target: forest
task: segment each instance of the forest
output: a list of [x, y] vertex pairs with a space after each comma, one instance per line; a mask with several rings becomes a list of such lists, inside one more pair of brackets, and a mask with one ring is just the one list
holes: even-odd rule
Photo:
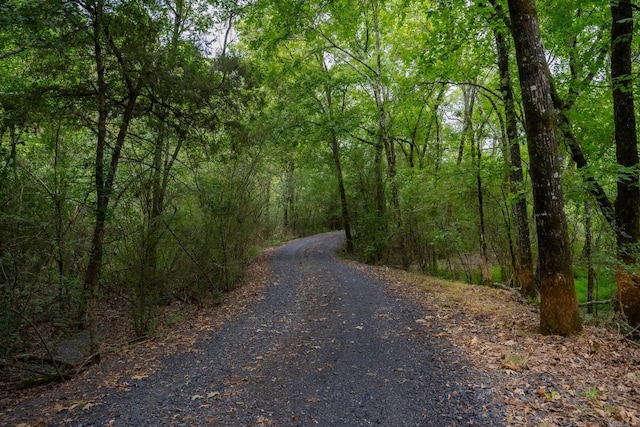
[[640, 279], [638, 268], [640, 229], [640, 197], [635, 97], [640, 46], [633, 30], [639, 7], [631, 0], [593, 1], [507, 0], [5, 0], [0, 5], [0, 363], [83, 329], [89, 332], [92, 355], [100, 355], [100, 316], [110, 301], [125, 301], [129, 322], [139, 337], [152, 335], [162, 320], [161, 308], [176, 300], [201, 305], [235, 288], [247, 261], [265, 247], [296, 237], [343, 228], [348, 255], [367, 262], [414, 270], [449, 279], [515, 289], [539, 307], [542, 334], [575, 335], [593, 318], [615, 323], [632, 337], [640, 331]]

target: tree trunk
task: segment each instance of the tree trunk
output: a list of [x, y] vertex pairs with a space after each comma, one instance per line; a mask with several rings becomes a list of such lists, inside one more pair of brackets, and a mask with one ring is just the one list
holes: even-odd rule
[[534, 0], [508, 0], [519, 71], [523, 105], [525, 114], [537, 232], [539, 249], [539, 266], [541, 306], [540, 311], [540, 329], [543, 334], [573, 335], [580, 332], [582, 328], [573, 279], [571, 251], [564, 208], [558, 152], [557, 127], [549, 77], [549, 72], [541, 40], [538, 20]]
[[[146, 204], [144, 231], [142, 242], [143, 257], [141, 262], [139, 282], [136, 290], [134, 310], [134, 323], [136, 333], [140, 336], [146, 335], [152, 331], [155, 315], [155, 307], [166, 292], [166, 283], [158, 269], [158, 254], [160, 242], [163, 235], [163, 228], [164, 202], [172, 168], [180, 152], [186, 131], [184, 127], [176, 128], [178, 136], [175, 147], [170, 151], [171, 136], [167, 134], [168, 126], [167, 122], [170, 112], [167, 106], [171, 102], [163, 99], [161, 91], [159, 102], [155, 103], [152, 111], [158, 120], [153, 123], [156, 133], [151, 170], [150, 200]], [[181, 33], [183, 32], [183, 20], [185, 13], [185, 4], [183, 0], [176, 0], [172, 8], [173, 18], [170, 46], [170, 58], [177, 57]], [[155, 98], [156, 94], [152, 87], [151, 96]], [[177, 66], [172, 60], [172, 66]], [[184, 126], [179, 122], [178, 126]]]
[[401, 212], [399, 198], [399, 191], [397, 179], [396, 159], [395, 146], [389, 135], [388, 122], [388, 114], [385, 107], [386, 99], [382, 82], [382, 58], [381, 37], [379, 17], [379, 10], [380, 4], [374, 5], [374, 24], [376, 55], [376, 64], [374, 84], [373, 90], [378, 113], [380, 136], [381, 144], [385, 152], [387, 163], [387, 173], [391, 186], [391, 204], [396, 225], [400, 230], [401, 226]]
[[382, 162], [383, 156], [383, 149], [382, 144], [378, 141], [374, 146], [374, 162], [375, 196], [375, 203], [378, 219], [382, 221], [386, 213], [386, 201], [383, 176], [383, 166]]
[[283, 202], [284, 214], [284, 227], [289, 230], [294, 231], [294, 214], [294, 196], [295, 186], [294, 182], [295, 162], [293, 158], [292, 158], [286, 162], [285, 169]]
[[[338, 182], [339, 192], [341, 203], [341, 211], [343, 227], [345, 232], [347, 251], [351, 253], [354, 249], [347, 200], [340, 157], [339, 150], [339, 143], [338, 136], [333, 125], [334, 121], [333, 112], [333, 99], [330, 85], [325, 85], [325, 94], [327, 103], [326, 108], [320, 107], [328, 116], [331, 125], [330, 134], [331, 138], [330, 145], [331, 149]], [[319, 58], [323, 73], [328, 74], [328, 68], [323, 59]]]
[[107, 143], [107, 121], [108, 111], [106, 103], [107, 97], [107, 86], [105, 78], [105, 68], [101, 41], [102, 29], [102, 21], [103, 5], [101, 1], [95, 4], [93, 27], [94, 51], [96, 65], [97, 87], [97, 109], [98, 115], [95, 167], [95, 185], [97, 201], [96, 208], [96, 215], [88, 265], [85, 274], [84, 289], [87, 306], [87, 322], [90, 338], [90, 352], [97, 355], [100, 351], [100, 342], [98, 334], [98, 326], [97, 311], [99, 295], [99, 279], [103, 256], [103, 247], [106, 212], [108, 205], [108, 196], [105, 192], [104, 154]]
[[462, 87], [464, 101], [463, 122], [463, 128], [460, 142], [458, 150], [457, 162], [457, 166], [461, 165], [463, 160], [464, 148], [468, 140], [473, 140], [473, 127], [472, 116], [475, 104], [476, 95], [477, 91], [475, 87], [465, 87]]
[[161, 116], [158, 121], [158, 129], [154, 145], [154, 150], [151, 170], [150, 203], [146, 203], [145, 222], [143, 240], [143, 256], [140, 267], [140, 274], [136, 291], [134, 308], [134, 326], [137, 336], [144, 336], [151, 332], [154, 317], [153, 310], [161, 291], [161, 280], [158, 274], [158, 247], [161, 236], [161, 218], [164, 208], [164, 193], [162, 184], [163, 166], [163, 160], [162, 155], [164, 151], [165, 139], [165, 125]]
[[[486, 236], [486, 230], [484, 208], [483, 192], [481, 170], [482, 162], [482, 148], [479, 140], [476, 143], [477, 152], [475, 168], [476, 176], [477, 192], [479, 216], [480, 234], [480, 245], [482, 261], [481, 270], [481, 284], [487, 286], [493, 285], [492, 279], [491, 266], [488, 254], [488, 248]], [[472, 142], [472, 153], [474, 148]]]
[[527, 211], [527, 201], [524, 189], [524, 181], [521, 158], [520, 145], [518, 140], [517, 119], [509, 63], [509, 51], [508, 40], [500, 30], [496, 30], [495, 33], [498, 62], [500, 77], [500, 90], [504, 100], [506, 124], [506, 134], [509, 146], [509, 156], [510, 172], [509, 177], [512, 194], [516, 195], [515, 203], [511, 206], [516, 229], [516, 261], [514, 267], [515, 278], [520, 287], [522, 295], [526, 297], [537, 297], [537, 290], [535, 284], [533, 270], [533, 260], [531, 249], [529, 226]]
[[[593, 264], [593, 238], [592, 215], [591, 205], [589, 200], [585, 199], [584, 203], [585, 211], [585, 242], [584, 251], [587, 267], [587, 302], [594, 302], [595, 275]], [[589, 314], [593, 313], [593, 305], [588, 303], [587, 308]]]
[[344, 182], [339, 152], [339, 145], [337, 136], [333, 130], [332, 133], [331, 148], [338, 181], [341, 204], [342, 219], [346, 238], [346, 248], [349, 253], [353, 252], [354, 247], [352, 238], [348, 207]]
[[636, 272], [637, 250], [636, 246], [640, 237], [639, 221], [640, 197], [638, 166], [639, 162], [633, 88], [632, 61], [632, 41], [634, 24], [633, 17], [633, 6], [630, 0], [613, 0], [611, 4], [612, 23], [611, 36], [611, 69], [616, 151], [618, 167], [617, 188], [617, 197], [615, 203], [615, 214], [617, 255], [620, 263], [617, 273], [619, 310], [624, 315], [631, 326], [635, 328], [640, 326], [640, 280]]
[[108, 148], [107, 139], [107, 121], [109, 113], [107, 103], [107, 92], [108, 88], [105, 75], [104, 53], [102, 43], [102, 35], [107, 32], [103, 22], [103, 1], [98, 1], [93, 7], [93, 27], [94, 51], [96, 66], [97, 89], [96, 96], [98, 117], [95, 165], [96, 215], [88, 265], [85, 275], [83, 287], [87, 304], [87, 321], [90, 338], [90, 347], [91, 353], [97, 356], [100, 350], [97, 311], [99, 299], [99, 283], [103, 260], [103, 249], [107, 212], [123, 147], [140, 90], [140, 86], [134, 87], [129, 80], [127, 84], [129, 89], [117, 136], [112, 148], [109, 165], [105, 172], [105, 152]]

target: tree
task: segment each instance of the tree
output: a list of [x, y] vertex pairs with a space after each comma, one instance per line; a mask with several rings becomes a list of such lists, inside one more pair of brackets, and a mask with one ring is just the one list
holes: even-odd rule
[[[506, 22], [507, 25], [498, 25], [494, 29], [497, 57], [497, 61], [500, 78], [500, 91], [503, 98], [506, 127], [505, 135], [509, 146], [509, 162], [510, 168], [509, 179], [511, 186], [511, 192], [515, 197], [512, 208], [516, 231], [516, 245], [514, 269], [516, 281], [520, 286], [522, 295], [533, 298], [538, 292], [535, 285], [528, 216], [527, 211], [527, 199], [524, 189], [524, 181], [516, 109], [509, 63], [509, 42], [507, 37], [504, 33], [504, 28], [510, 28], [510, 22]], [[501, 6], [494, 3], [498, 18], [507, 19]]]
[[63, 2], [10, 0], [0, 5], [0, 158], [0, 270], [0, 346], [3, 354], [19, 350], [30, 351], [26, 323], [51, 332], [46, 342], [82, 327], [90, 330], [93, 354], [99, 354], [98, 316], [106, 296], [125, 299], [139, 335], [152, 333], [157, 305], [176, 298], [194, 299], [231, 289], [260, 233], [265, 201], [262, 183], [272, 178], [262, 169], [264, 152], [258, 126], [262, 105], [256, 72], [226, 44], [223, 56], [209, 58], [205, 34], [219, 13], [209, 2], [176, 0], [144, 1], [77, 0]]
[[[615, 162], [618, 168], [615, 172], [617, 194], [613, 203], [607, 193], [606, 186], [600, 183], [608, 178], [606, 174], [599, 179], [593, 174], [597, 168], [592, 164], [598, 160], [590, 159], [587, 152], [574, 132], [569, 112], [585, 89], [602, 70], [596, 67], [603, 62], [608, 52], [606, 48], [595, 44], [588, 57], [595, 57], [594, 65], [587, 69], [583, 78], [579, 79], [578, 65], [575, 52], [570, 57], [571, 83], [566, 99], [562, 99], [554, 87], [552, 89], [554, 104], [559, 112], [560, 129], [568, 147], [572, 158], [581, 173], [587, 189], [595, 200], [600, 212], [614, 231], [616, 242], [618, 297], [618, 310], [625, 315], [626, 319], [634, 329], [640, 324], [640, 291], [638, 287], [634, 265], [637, 260], [638, 230], [639, 216], [638, 174], [637, 165], [638, 158], [631, 58], [631, 49], [633, 37], [633, 12], [634, 6], [631, 1], [611, 2], [610, 9], [612, 20], [611, 25], [610, 66], [612, 82], [613, 117], [615, 148]], [[576, 44], [577, 35], [572, 35], [572, 46]], [[604, 143], [599, 145], [602, 152]]]
[[[329, 67], [324, 56], [324, 51], [317, 55], [317, 59], [325, 79], [324, 88], [324, 100], [318, 100], [321, 111], [325, 114], [330, 126], [329, 130], [330, 140], [329, 146], [331, 150], [338, 182], [338, 187], [341, 204], [341, 211], [343, 227], [345, 232], [346, 240], [346, 248], [348, 252], [353, 252], [354, 248], [351, 230], [351, 224], [342, 168], [342, 164], [340, 156], [340, 144], [336, 120], [334, 110], [334, 106], [332, 80], [330, 73]], [[344, 113], [346, 93], [347, 89], [344, 87], [342, 95], [342, 109]]]
[[640, 328], [640, 278], [637, 273], [638, 245], [640, 238], [640, 198], [638, 145], [634, 101], [632, 65], [632, 47], [634, 24], [633, 10], [634, 6], [631, 0], [612, 0], [611, 5], [612, 24], [611, 31], [611, 73], [614, 114], [616, 157], [619, 168], [617, 180], [617, 195], [615, 203], [615, 224], [618, 259], [621, 263], [617, 273], [619, 309], [633, 328]]
[[520, 80], [530, 161], [530, 166], [539, 250], [539, 268], [541, 307], [540, 312], [540, 326], [542, 334], [572, 335], [581, 331], [582, 327], [573, 280], [572, 260], [562, 192], [561, 175], [558, 153], [557, 126], [551, 91], [549, 72], [542, 44], [536, 8], [534, 0], [508, 0]]
[[[100, 275], [103, 263], [103, 249], [106, 224], [110, 200], [113, 196], [113, 190], [122, 151], [134, 113], [135, 107], [142, 88], [142, 81], [131, 74], [133, 70], [112, 37], [109, 19], [114, 17], [109, 15], [104, 0], [97, 0], [93, 2], [83, 2], [79, 4], [89, 16], [91, 28], [91, 38], [93, 45], [93, 58], [95, 62], [96, 90], [94, 95], [97, 113], [95, 160], [94, 166], [96, 199], [95, 222], [88, 264], [84, 281], [84, 286], [87, 302], [87, 314], [92, 354], [99, 355], [100, 350], [100, 339], [98, 333], [98, 320], [97, 315], [99, 296]], [[114, 55], [125, 84], [124, 103], [115, 140], [110, 145], [108, 131], [110, 87], [107, 79], [108, 53]]]

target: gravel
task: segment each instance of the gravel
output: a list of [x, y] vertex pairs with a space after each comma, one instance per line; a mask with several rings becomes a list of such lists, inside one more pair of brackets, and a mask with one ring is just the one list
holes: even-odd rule
[[[473, 370], [465, 360], [463, 349], [456, 348], [437, 332], [446, 325], [427, 327], [419, 320], [425, 318], [425, 307], [389, 292], [384, 284], [338, 260], [334, 252], [343, 243], [343, 233], [328, 233], [293, 241], [274, 252], [271, 259], [273, 274], [263, 297], [251, 304], [245, 312], [224, 323], [221, 327], [202, 333], [188, 353], [164, 355], [149, 376], [122, 379], [116, 384], [96, 386], [89, 396], [82, 394], [82, 402], [92, 402], [79, 409], [61, 411], [38, 425], [109, 426], [315, 426], [422, 426], [505, 425], [504, 413], [491, 378]], [[11, 410], [13, 419], [28, 423], [36, 419], [37, 405], [47, 402], [29, 399]], [[65, 396], [67, 403], [81, 397]]]

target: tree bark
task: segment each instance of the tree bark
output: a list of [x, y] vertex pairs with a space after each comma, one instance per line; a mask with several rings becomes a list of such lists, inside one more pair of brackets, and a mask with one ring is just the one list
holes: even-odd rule
[[617, 254], [620, 264], [617, 272], [619, 311], [623, 313], [630, 325], [635, 328], [640, 326], [640, 279], [636, 272], [637, 250], [636, 246], [640, 238], [640, 194], [638, 166], [639, 160], [637, 142], [637, 135], [634, 105], [632, 66], [632, 43], [634, 24], [633, 19], [633, 6], [631, 0], [612, 0], [611, 5], [612, 22], [611, 35], [611, 70], [616, 152], [619, 173], [617, 179], [617, 195], [615, 203], [615, 215]]
[[541, 40], [538, 19], [534, 0], [508, 0], [519, 71], [523, 105], [525, 114], [527, 139], [529, 151], [534, 204], [539, 248], [539, 266], [541, 307], [540, 312], [540, 329], [543, 334], [572, 335], [580, 332], [582, 328], [573, 279], [571, 251], [566, 218], [563, 210], [564, 206], [558, 153], [557, 126], [548, 69]]
[[496, 30], [495, 34], [498, 66], [500, 75], [500, 90], [504, 101], [506, 125], [506, 134], [509, 146], [509, 160], [510, 170], [509, 179], [512, 193], [516, 196], [515, 201], [511, 207], [516, 229], [516, 261], [514, 267], [515, 278], [520, 287], [521, 294], [526, 297], [536, 297], [538, 293], [535, 284], [533, 270], [533, 260], [531, 248], [529, 225], [527, 210], [527, 201], [524, 189], [524, 181], [519, 140], [518, 139], [517, 120], [509, 62], [509, 49], [508, 40], [500, 30]]

